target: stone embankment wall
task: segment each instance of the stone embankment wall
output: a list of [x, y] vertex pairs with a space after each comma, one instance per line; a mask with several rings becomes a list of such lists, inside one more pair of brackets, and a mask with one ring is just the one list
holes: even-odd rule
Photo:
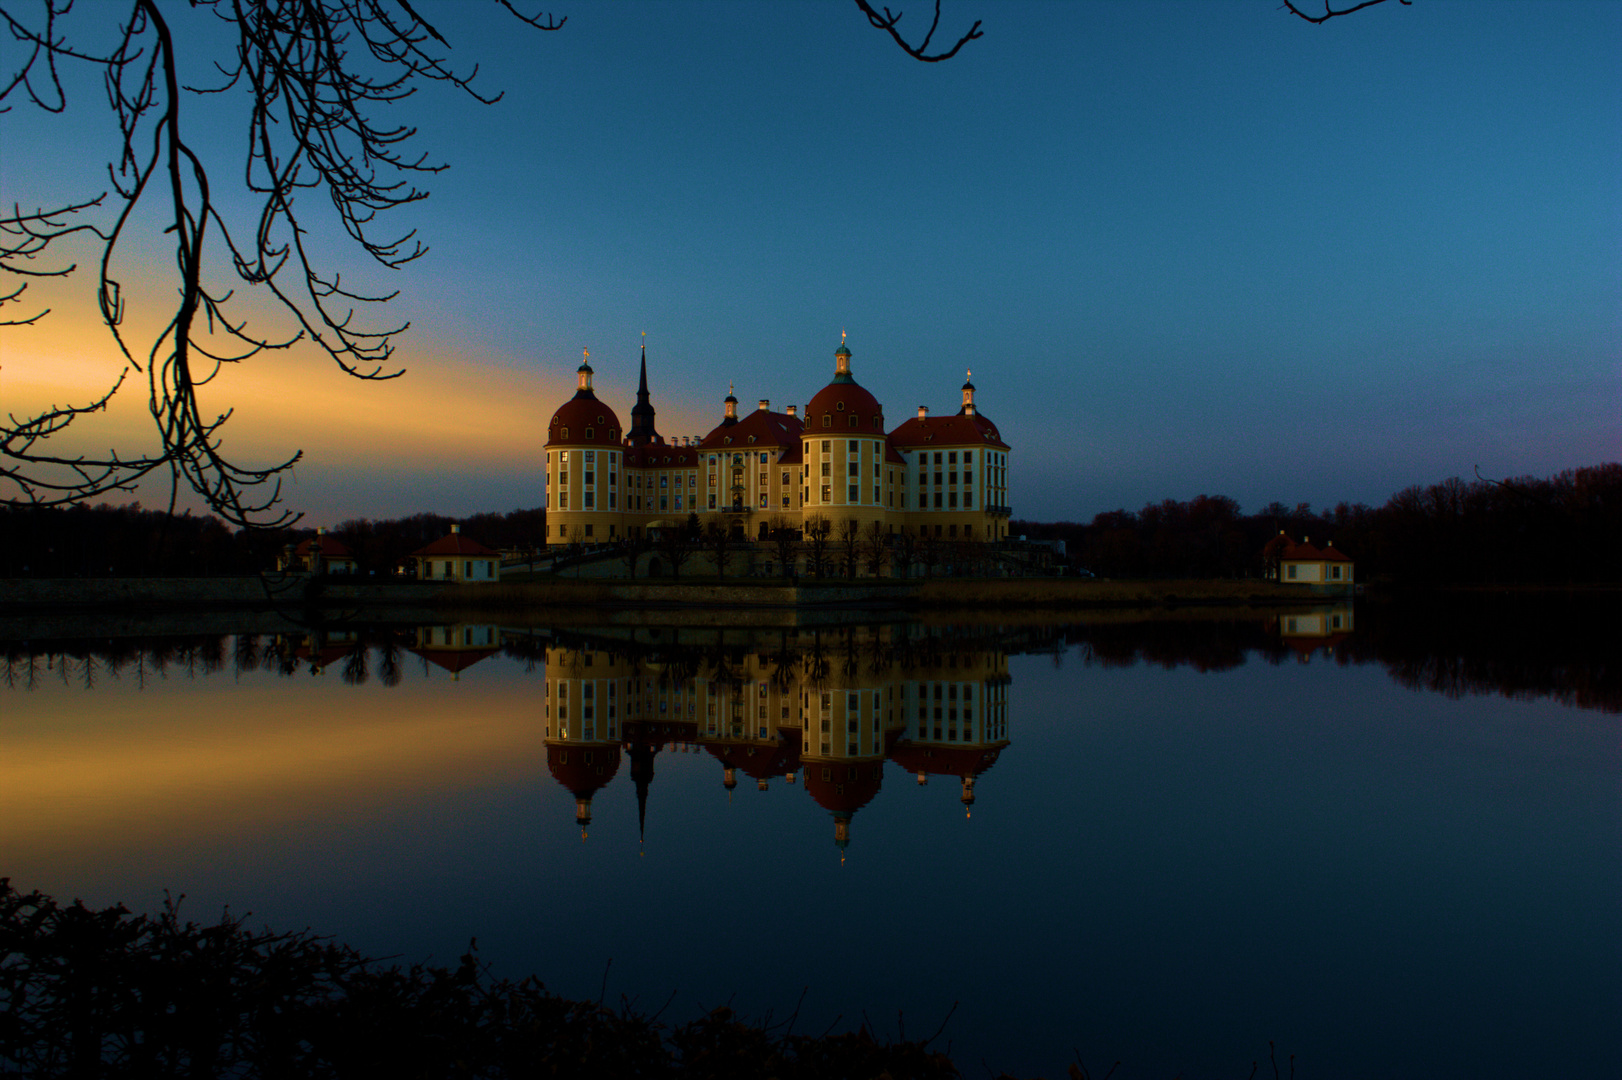
[[777, 584], [745, 579], [734, 582], [632, 582], [605, 580], [553, 580], [511, 583], [347, 582], [340, 578], [246, 578], [58, 579], [0, 579], [0, 609], [46, 611], [162, 608], [268, 610], [340, 605], [367, 608], [408, 607], [420, 610], [558, 609], [573, 612], [664, 607], [745, 609], [778, 607], [873, 608], [1075, 608], [1261, 604], [1323, 601], [1325, 589], [1260, 581], [1108, 581], [1055, 578], [1009, 579], [936, 579], [900, 582], [827, 581]]

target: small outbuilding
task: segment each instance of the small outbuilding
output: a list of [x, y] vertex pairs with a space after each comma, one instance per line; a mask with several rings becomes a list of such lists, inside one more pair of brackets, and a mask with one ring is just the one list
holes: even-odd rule
[[500, 575], [500, 554], [477, 540], [460, 532], [460, 525], [452, 524], [450, 534], [413, 552], [412, 556], [417, 562], [417, 577], [421, 580], [472, 582], [498, 582]]
[[1354, 578], [1354, 562], [1349, 556], [1335, 548], [1331, 540], [1324, 549], [1311, 545], [1309, 536], [1297, 544], [1283, 530], [1262, 549], [1266, 578], [1286, 584], [1352, 586]]
[[341, 575], [357, 573], [357, 563], [352, 551], [343, 543], [327, 533], [326, 527], [320, 527], [314, 536], [295, 546], [289, 546], [278, 559], [278, 570], [284, 572]]

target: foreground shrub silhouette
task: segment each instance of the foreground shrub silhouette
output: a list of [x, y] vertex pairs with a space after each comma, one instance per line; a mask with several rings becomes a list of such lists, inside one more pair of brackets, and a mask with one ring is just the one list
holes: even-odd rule
[[920, 1041], [880, 1042], [866, 1030], [817, 1037], [745, 1022], [725, 1007], [684, 1025], [664, 1025], [633, 1010], [555, 996], [533, 977], [517, 981], [490, 977], [471, 950], [455, 968], [385, 965], [310, 932], [252, 931], [226, 912], [215, 925], [183, 921], [172, 898], [156, 916], [136, 915], [121, 905], [94, 911], [77, 901], [67, 907], [36, 891], [22, 894], [0, 877], [0, 1076], [61, 1077], [181, 1075], [192, 1077], [547, 1077], [551, 1076], [857, 1078], [959, 1078], [951, 1059]]

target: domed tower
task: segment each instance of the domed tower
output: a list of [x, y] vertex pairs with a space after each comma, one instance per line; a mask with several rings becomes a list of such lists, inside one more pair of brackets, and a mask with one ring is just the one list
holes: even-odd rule
[[904, 461], [890, 448], [885, 429], [882, 408], [876, 398], [856, 381], [851, 368], [852, 353], [842, 338], [832, 379], [807, 405], [801, 437], [803, 492], [803, 524], [809, 529], [825, 521], [835, 542], [850, 527], [866, 533], [876, 521], [882, 530], [890, 531], [896, 487], [904, 472]]
[[546, 447], [546, 479], [547, 543], [551, 545], [610, 543], [624, 537], [621, 483], [621, 424], [614, 411], [595, 396], [588, 350], [577, 372], [577, 393], [554, 412], [549, 425]]

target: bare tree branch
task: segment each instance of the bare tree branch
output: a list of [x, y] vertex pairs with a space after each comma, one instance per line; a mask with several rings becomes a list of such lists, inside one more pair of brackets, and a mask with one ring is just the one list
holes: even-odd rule
[[[1329, 0], [1324, 0], [1324, 11], [1322, 15], [1311, 15], [1302, 10], [1293, 0], [1283, 0], [1283, 7], [1303, 20], [1316, 25], [1320, 25], [1333, 18], [1351, 14], [1363, 9], [1386, 2], [1386, 0], [1361, 0], [1351, 6], [1336, 10], [1331, 8]], [[1403, 6], [1411, 6], [1412, 0], [1398, 0]]]
[[[126, 366], [105, 394], [81, 406], [53, 406], [33, 416], [11, 416], [0, 432], [0, 497], [19, 502], [74, 502], [122, 489], [165, 467], [171, 475], [171, 507], [183, 482], [231, 524], [276, 526], [297, 518], [279, 509], [282, 479], [301, 455], [261, 468], [243, 467], [222, 454], [220, 430], [232, 413], [205, 414], [197, 394], [222, 368], [309, 338], [349, 375], [365, 379], [394, 379], [394, 338], [410, 324], [366, 325], [364, 311], [397, 295], [357, 290], [317, 263], [294, 199], [302, 189], [324, 190], [346, 233], [372, 261], [393, 270], [426, 254], [414, 232], [380, 234], [381, 213], [428, 197], [411, 179], [446, 167], [409, 148], [415, 127], [375, 123], [374, 116], [413, 94], [424, 81], [447, 83], [484, 104], [500, 100], [473, 88], [477, 68], [462, 75], [442, 55], [449, 43], [404, 0], [194, 0], [191, 9], [210, 13], [233, 28], [235, 45], [215, 87], [182, 87], [175, 35], [167, 22], [188, 12], [149, 0], [97, 5], [84, 23], [116, 13], [117, 42], [103, 53], [76, 47], [61, 29], [72, 0], [39, 0], [36, 17], [26, 18], [0, 5], [0, 29], [18, 45], [17, 67], [0, 83], [0, 114], [25, 101], [54, 114], [69, 107], [62, 66], [71, 63], [99, 70], [120, 135], [107, 164], [111, 191], [86, 201], [0, 219], [0, 270], [20, 275], [66, 277], [77, 265], [41, 270], [27, 265], [72, 232], [90, 232], [101, 241], [97, 302]], [[251, 236], [236, 236], [213, 200], [209, 172], [182, 119], [183, 90], [195, 94], [245, 93], [248, 102], [245, 186], [260, 202]], [[175, 255], [175, 301], [152, 340], [139, 346], [127, 339], [125, 297], [115, 268], [138, 208], [158, 200]], [[89, 413], [103, 411], [132, 369], [147, 375], [149, 404], [162, 446], [150, 457], [79, 457], [47, 453], [44, 443]], [[292, 334], [266, 337], [226, 310], [236, 293], [220, 281], [229, 277], [269, 292], [298, 325]], [[496, 0], [524, 24], [543, 31], [560, 29], [565, 19], [519, 12], [510, 0]], [[109, 224], [68, 224], [69, 216], [100, 207], [111, 193]], [[41, 311], [0, 325], [33, 326], [47, 311]], [[0, 305], [20, 301], [27, 283], [0, 298]]]
[[940, 20], [940, 0], [935, 0], [934, 16], [930, 27], [920, 43], [915, 46], [906, 41], [897, 28], [904, 14], [901, 10], [893, 12], [886, 6], [880, 14], [865, 0], [854, 0], [873, 28], [887, 32], [902, 50], [919, 61], [933, 63], [951, 59], [969, 41], [983, 37], [980, 20], [976, 20], [968, 31], [949, 50], [930, 55], [928, 49]]

